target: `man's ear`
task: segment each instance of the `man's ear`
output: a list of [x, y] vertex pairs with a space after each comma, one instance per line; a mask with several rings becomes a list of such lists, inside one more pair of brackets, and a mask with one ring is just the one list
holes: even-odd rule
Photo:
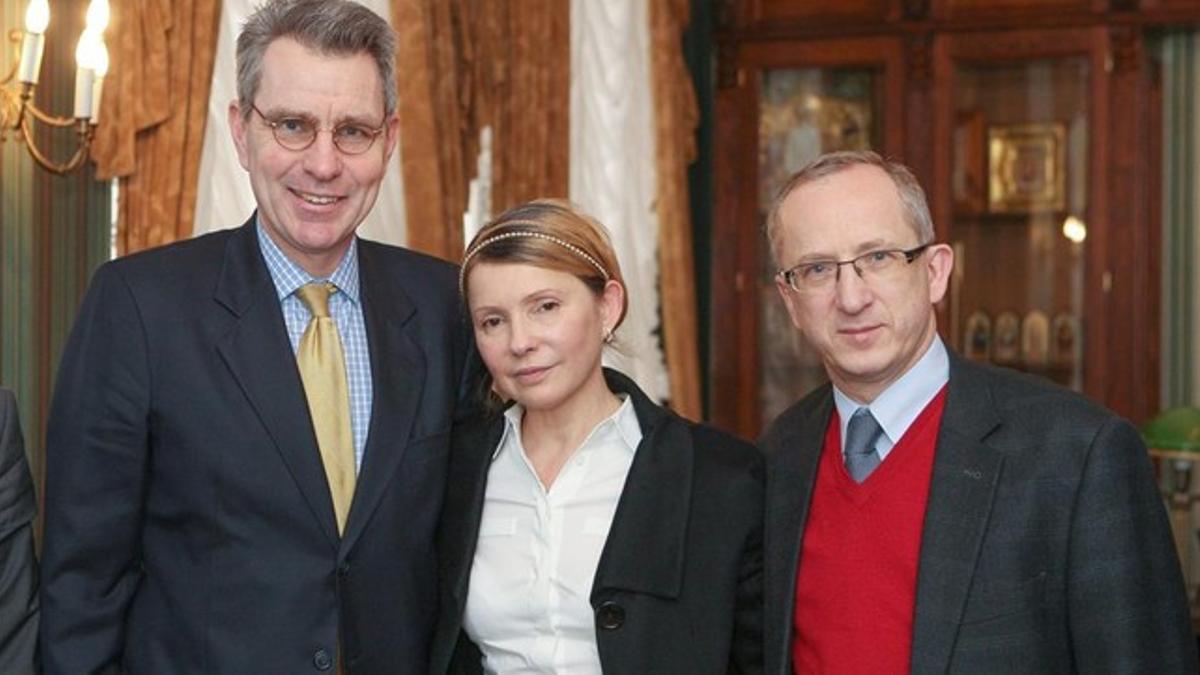
[[384, 136], [385, 144], [384, 163], [387, 164], [396, 147], [399, 131], [399, 122], [398, 115], [394, 113], [387, 121]]
[[239, 161], [243, 168], [249, 170], [247, 148], [247, 127], [245, 118], [236, 98], [228, 105], [228, 123]]
[[931, 245], [925, 254], [929, 284], [930, 304], [936, 304], [941, 301], [947, 291], [954, 264], [954, 251], [948, 244], [940, 243]]

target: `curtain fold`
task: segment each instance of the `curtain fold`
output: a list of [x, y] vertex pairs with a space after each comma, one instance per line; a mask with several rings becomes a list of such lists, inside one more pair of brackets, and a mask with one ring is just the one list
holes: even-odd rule
[[1166, 34], [1162, 42], [1163, 84], [1163, 174], [1164, 180], [1163, 213], [1163, 340], [1162, 403], [1164, 407], [1200, 404], [1200, 365], [1195, 344], [1195, 311], [1200, 305], [1200, 283], [1196, 278], [1194, 262], [1200, 252], [1200, 239], [1196, 233], [1200, 220], [1200, 209], [1196, 189], [1200, 183], [1196, 166], [1200, 153], [1200, 126], [1196, 123], [1200, 109], [1200, 88], [1196, 85], [1200, 72], [1200, 53], [1197, 49], [1198, 33], [1178, 31]]
[[481, 131], [491, 127], [496, 149], [492, 169], [491, 201], [493, 214], [530, 198], [566, 195], [569, 74], [569, 14], [567, 0], [533, 3], [516, 0], [392, 0], [392, 17], [401, 39], [397, 59], [402, 157], [409, 247], [457, 262], [463, 248], [463, 214], [466, 209], [469, 181], [474, 178]]
[[114, 0], [111, 4], [111, 20], [108, 32], [112, 63], [102, 96], [101, 115], [92, 152], [99, 178], [119, 178], [117, 249], [120, 256], [187, 237], [192, 233], [199, 167], [220, 12], [220, 0]]
[[650, 0], [651, 64], [654, 99], [657, 180], [658, 196], [660, 285], [664, 350], [670, 381], [671, 405], [680, 415], [698, 420], [703, 416], [697, 340], [698, 333], [693, 246], [687, 175], [688, 167], [697, 157], [696, 130], [699, 123], [699, 111], [691, 79], [683, 56], [682, 36], [689, 20], [690, 0]]

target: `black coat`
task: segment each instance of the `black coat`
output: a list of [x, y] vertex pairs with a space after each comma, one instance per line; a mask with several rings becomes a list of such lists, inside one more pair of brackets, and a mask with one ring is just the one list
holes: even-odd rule
[[[643, 434], [628, 475], [597, 569], [590, 600], [595, 613], [595, 634], [604, 673], [640, 675], [675, 673], [686, 675], [733, 672], [756, 673], [761, 671], [761, 548], [763, 493], [763, 460], [751, 445], [708, 427], [691, 423], [652, 403], [627, 377], [607, 369], [605, 374], [610, 390], [630, 395]], [[480, 654], [460, 629], [492, 456], [503, 432], [504, 420], [498, 415], [454, 429], [450, 475], [439, 535], [442, 613], [434, 643], [431, 673], [481, 673]]]

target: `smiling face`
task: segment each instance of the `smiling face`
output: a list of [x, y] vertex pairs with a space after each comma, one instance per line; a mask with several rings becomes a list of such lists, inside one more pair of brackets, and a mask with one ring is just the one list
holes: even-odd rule
[[[795, 291], [777, 276], [776, 283], [793, 323], [821, 355], [829, 377], [841, 390], [863, 403], [872, 400], [918, 361], [937, 333], [934, 306], [945, 294], [954, 254], [945, 244], [935, 244], [887, 280], [863, 281], [849, 265], [842, 267], [837, 282], [826, 289]], [[874, 249], [910, 249], [921, 243], [914, 229], [906, 221], [897, 189], [887, 174], [875, 166], [854, 166], [798, 187], [781, 202], [776, 242], [778, 258], [784, 269], [810, 260], [848, 260]]]
[[378, 67], [367, 53], [348, 55], [323, 55], [287, 37], [272, 41], [263, 56], [261, 77], [256, 100], [230, 104], [229, 120], [240, 163], [248, 171], [264, 230], [288, 257], [315, 276], [327, 276], [337, 267], [357, 228], [373, 206], [396, 139], [398, 121], [394, 116], [386, 121], [386, 130], [364, 154], [346, 155], [337, 149], [329, 131], [319, 131], [313, 144], [301, 151], [289, 150], [278, 144], [264, 118], [248, 109], [253, 103], [269, 121], [287, 117], [310, 118], [323, 130], [348, 121], [377, 129], [384, 121], [384, 100]]
[[571, 274], [527, 264], [480, 262], [469, 271], [468, 303], [478, 350], [501, 396], [518, 401], [528, 412], [560, 412], [607, 390], [601, 370], [601, 355], [604, 336], [614, 323], [622, 305], [623, 291], [619, 283], [609, 280], [600, 296]]

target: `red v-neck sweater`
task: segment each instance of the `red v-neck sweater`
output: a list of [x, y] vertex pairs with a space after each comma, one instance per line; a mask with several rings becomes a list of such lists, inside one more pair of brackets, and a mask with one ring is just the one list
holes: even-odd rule
[[909, 669], [919, 550], [935, 448], [945, 402], [944, 386], [914, 421], [880, 466], [860, 485], [848, 476], [842, 459], [839, 418], [835, 409], [828, 426], [803, 540], [797, 578], [794, 620], [793, 665], [796, 673], [905, 673]]

